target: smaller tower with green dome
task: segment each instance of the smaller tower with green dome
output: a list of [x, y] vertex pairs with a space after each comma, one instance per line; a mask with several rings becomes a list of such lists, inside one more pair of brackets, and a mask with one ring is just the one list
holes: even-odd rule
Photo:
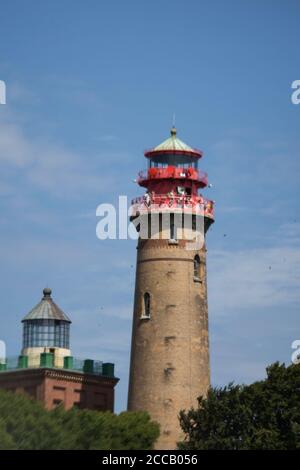
[[71, 321], [68, 317], [53, 300], [51, 296], [52, 291], [48, 287], [43, 289], [43, 296], [41, 300], [22, 320], [23, 326], [23, 346], [21, 354], [28, 357], [28, 367], [37, 367], [40, 363], [40, 353], [52, 353], [54, 356], [54, 367], [63, 367], [64, 363], [64, 357], [71, 356], [70, 345], [70, 327]]

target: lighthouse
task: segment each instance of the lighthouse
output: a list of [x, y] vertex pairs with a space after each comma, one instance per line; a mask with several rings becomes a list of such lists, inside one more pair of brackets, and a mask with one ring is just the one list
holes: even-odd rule
[[39, 303], [22, 319], [23, 327], [23, 345], [21, 353], [18, 357], [9, 356], [1, 359], [0, 364], [0, 388], [20, 394], [26, 394], [42, 403], [47, 409], [51, 410], [59, 405], [67, 409], [74, 408], [114, 412], [114, 388], [119, 380], [114, 374], [114, 364], [91, 359], [81, 359], [70, 354], [70, 330], [71, 320], [58, 305], [53, 301], [51, 288], [47, 287], [43, 290], [43, 295]]
[[148, 163], [146, 170], [139, 173], [137, 183], [146, 190], [144, 195], [132, 201], [130, 218], [139, 232], [137, 251], [136, 277], [132, 333], [128, 404], [128, 410], [134, 411], [143, 410], [148, 411], [152, 419], [160, 423], [160, 436], [156, 444], [156, 449], [176, 449], [177, 443], [183, 438], [178, 417], [180, 410], [187, 410], [197, 405], [197, 396], [206, 395], [210, 382], [208, 323], [205, 234], [214, 220], [214, 202], [204, 198], [198, 191], [208, 185], [207, 174], [199, 169], [199, 162], [203, 152], [187, 145], [178, 138], [176, 129], [173, 127], [169, 138], [144, 154]]
[[40, 354], [45, 352], [44, 356], [50, 358], [52, 354], [55, 367], [63, 367], [64, 363], [64, 358], [71, 356], [70, 343], [70, 327], [71, 321], [68, 317], [53, 300], [51, 295], [52, 291], [47, 287], [43, 289], [43, 296], [41, 300], [22, 320], [23, 326], [23, 348], [21, 352], [23, 358], [25, 358], [29, 367], [37, 367], [40, 363]]

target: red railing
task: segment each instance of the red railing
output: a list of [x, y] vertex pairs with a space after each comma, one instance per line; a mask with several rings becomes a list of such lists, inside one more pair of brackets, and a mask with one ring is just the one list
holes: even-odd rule
[[198, 196], [176, 195], [147, 194], [143, 196], [133, 199], [131, 203], [131, 209], [132, 215], [137, 212], [164, 209], [191, 209], [193, 212], [202, 213], [207, 217], [214, 218], [214, 201], [204, 199], [203, 196]]
[[138, 183], [141, 183], [147, 180], [156, 179], [169, 179], [167, 178], [176, 179], [187, 179], [199, 182], [203, 188], [205, 186], [208, 184], [208, 178], [207, 173], [190, 167], [188, 168], [184, 168], [169, 166], [165, 168], [156, 168], [154, 167], [147, 170], [140, 171], [138, 174]]

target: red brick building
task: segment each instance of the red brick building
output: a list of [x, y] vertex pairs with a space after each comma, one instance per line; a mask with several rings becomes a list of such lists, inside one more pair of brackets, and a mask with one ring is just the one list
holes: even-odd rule
[[57, 305], [52, 301], [50, 289], [44, 289], [42, 301], [23, 319], [24, 328], [23, 333], [23, 346], [22, 353], [16, 361], [8, 358], [0, 363], [0, 388], [19, 393], [24, 393], [43, 403], [47, 409], [51, 409], [61, 404], [68, 410], [74, 406], [82, 409], [90, 409], [102, 411], [114, 411], [114, 388], [119, 379], [114, 376], [114, 364], [91, 360], [92, 359], [80, 360], [73, 357], [69, 348], [69, 328], [71, 321]]
[[62, 403], [67, 410], [75, 406], [81, 409], [90, 409], [102, 411], [108, 410], [113, 412], [114, 408], [114, 388], [118, 380], [117, 378], [83, 373], [77, 371], [49, 368], [33, 368], [16, 370], [1, 371], [0, 376], [0, 388], [19, 393], [25, 393], [43, 403], [49, 410]]

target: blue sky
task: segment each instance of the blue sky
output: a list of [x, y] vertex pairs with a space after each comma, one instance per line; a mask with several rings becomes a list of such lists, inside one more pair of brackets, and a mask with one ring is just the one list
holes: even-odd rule
[[72, 317], [72, 349], [75, 356], [90, 357], [116, 362], [116, 373], [121, 379], [116, 391], [116, 411], [126, 407], [136, 244], [133, 240], [99, 241], [96, 237], [96, 207], [103, 202], [115, 203], [119, 194], [134, 197], [142, 192], [132, 181], [138, 170], [145, 168], [144, 149], [156, 145], [168, 136], [174, 111], [179, 138], [205, 152], [201, 168], [208, 172], [213, 188], [205, 190], [205, 195], [216, 201], [216, 222], [207, 237], [209, 305], [212, 383], [221, 386], [229, 381], [250, 382], [264, 376], [265, 366], [277, 360], [290, 362], [292, 340], [300, 338], [299, 323], [300, 292], [299, 143], [300, 107], [291, 103], [291, 82], [300, 78], [299, 39], [300, 4], [295, 0], [191, 1], [55, 1], [12, 1], [0, 3], [0, 77], [7, 85], [7, 105], [0, 105], [0, 228], [1, 232], [0, 259], [0, 338], [6, 341], [9, 355], [18, 354], [21, 347], [21, 318], [39, 301], [43, 287], [49, 284], [56, 302]]

